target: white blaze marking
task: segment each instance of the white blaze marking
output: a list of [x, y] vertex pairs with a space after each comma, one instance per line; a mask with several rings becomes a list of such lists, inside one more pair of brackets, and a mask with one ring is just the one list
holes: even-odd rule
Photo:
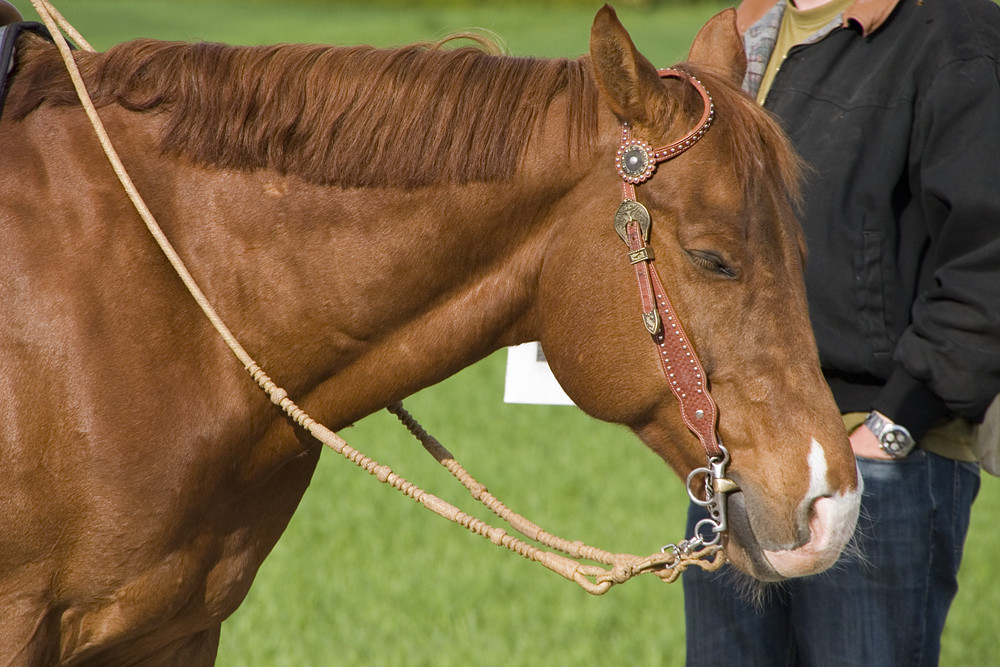
[[807, 460], [810, 470], [810, 484], [807, 492], [806, 499], [808, 501], [815, 498], [827, 495], [828, 489], [827, 476], [828, 466], [823, 448], [814, 438], [811, 444], [811, 449]]

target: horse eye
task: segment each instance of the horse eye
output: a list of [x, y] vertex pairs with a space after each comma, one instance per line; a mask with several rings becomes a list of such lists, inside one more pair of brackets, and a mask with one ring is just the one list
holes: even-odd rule
[[693, 263], [701, 268], [728, 278], [738, 278], [737, 272], [733, 267], [729, 266], [721, 256], [711, 251], [691, 250], [688, 253]]

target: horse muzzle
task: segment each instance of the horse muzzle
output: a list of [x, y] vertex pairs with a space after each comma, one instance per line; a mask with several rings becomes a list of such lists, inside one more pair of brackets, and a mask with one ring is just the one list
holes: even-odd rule
[[860, 484], [857, 491], [819, 498], [812, 502], [809, 514], [809, 540], [800, 546], [785, 550], [764, 550], [763, 555], [774, 571], [783, 578], [800, 577], [824, 571], [834, 564], [852, 536], [859, 512], [861, 491]]
[[754, 512], [748, 505], [752, 500], [745, 491], [739, 491], [728, 495], [729, 538], [727, 548], [731, 560], [741, 569], [764, 581], [775, 581], [821, 573], [835, 563], [852, 537], [859, 513], [863, 484], [859, 473], [856, 488], [831, 492], [825, 485], [825, 466], [815, 466], [820, 457], [818, 444], [810, 457], [814, 470], [814, 479], [794, 515], [796, 540], [785, 545], [766, 538], [774, 518], [765, 511]]

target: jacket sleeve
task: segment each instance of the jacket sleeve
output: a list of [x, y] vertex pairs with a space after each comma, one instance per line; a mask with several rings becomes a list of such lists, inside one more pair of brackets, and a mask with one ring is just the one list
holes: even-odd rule
[[1000, 70], [995, 59], [981, 57], [956, 61], [942, 68], [918, 101], [911, 150], [911, 185], [922, 209], [930, 238], [925, 259], [930, 269], [912, 308], [912, 321], [896, 346], [895, 359], [898, 366], [874, 407], [909, 427], [917, 438], [939, 417], [948, 412], [978, 422], [992, 400], [1000, 391], [1000, 155]]

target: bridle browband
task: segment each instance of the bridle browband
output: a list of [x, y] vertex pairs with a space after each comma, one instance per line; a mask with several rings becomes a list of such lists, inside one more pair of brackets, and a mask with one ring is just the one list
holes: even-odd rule
[[[687, 478], [688, 494], [692, 501], [706, 508], [711, 518], [699, 521], [693, 536], [677, 545], [669, 545], [663, 549], [686, 551], [718, 542], [728, 527], [724, 494], [739, 488], [724, 475], [730, 457], [717, 432], [718, 409], [710, 394], [704, 369], [667, 295], [653, 263], [654, 255], [649, 245], [651, 219], [647, 210], [636, 198], [636, 186], [650, 179], [658, 164], [681, 155], [701, 139], [711, 126], [715, 113], [712, 98], [702, 83], [688, 73], [674, 69], [663, 69], [658, 71], [661, 78], [676, 78], [690, 83], [699, 93], [705, 108], [697, 125], [682, 138], [658, 149], [653, 149], [648, 142], [633, 137], [629, 122], [622, 123], [621, 144], [615, 159], [616, 168], [623, 181], [622, 202], [614, 218], [615, 229], [628, 247], [628, 257], [635, 270], [642, 310], [642, 321], [657, 347], [659, 359], [667, 382], [678, 402], [683, 422], [696, 435], [706, 451], [710, 466], [694, 469]], [[705, 498], [699, 498], [692, 483], [702, 477], [705, 482]]]

